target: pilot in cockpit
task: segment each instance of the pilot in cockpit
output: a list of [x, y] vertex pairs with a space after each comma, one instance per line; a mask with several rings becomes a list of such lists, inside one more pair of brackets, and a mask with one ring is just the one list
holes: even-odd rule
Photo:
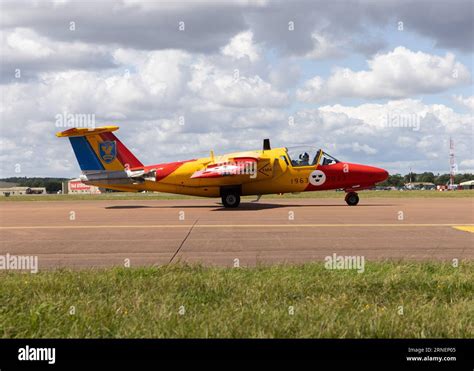
[[309, 164], [309, 154], [306, 152], [299, 154], [299, 165], [302, 166], [308, 166]]

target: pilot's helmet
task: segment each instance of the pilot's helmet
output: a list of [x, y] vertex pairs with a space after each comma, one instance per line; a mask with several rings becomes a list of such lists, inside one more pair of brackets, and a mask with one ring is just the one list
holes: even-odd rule
[[303, 152], [305, 153], [300, 154], [299, 158], [302, 160], [306, 160], [309, 159], [309, 154], [307, 152]]

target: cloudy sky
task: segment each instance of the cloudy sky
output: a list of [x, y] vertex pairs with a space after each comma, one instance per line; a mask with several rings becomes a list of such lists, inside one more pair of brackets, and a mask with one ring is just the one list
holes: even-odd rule
[[392, 173], [414, 171], [449, 172], [449, 137], [454, 139], [458, 172], [474, 172], [473, 139], [473, 60], [474, 6], [472, 1], [291, 1], [122, 1], [16, 1], [0, 3], [1, 93], [0, 176], [77, 176], [80, 171], [67, 140], [57, 138], [53, 135], [86, 117], [94, 125], [119, 125], [118, 137], [146, 164], [206, 156], [211, 148], [217, 153], [260, 148], [263, 138], [271, 138], [273, 147], [309, 144], [324, 148], [338, 159], [385, 167]]

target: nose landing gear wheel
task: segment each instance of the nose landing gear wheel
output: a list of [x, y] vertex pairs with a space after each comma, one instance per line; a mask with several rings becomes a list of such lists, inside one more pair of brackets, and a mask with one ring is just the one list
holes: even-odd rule
[[240, 195], [236, 193], [226, 193], [228, 194], [224, 194], [221, 199], [224, 206], [224, 207], [229, 208], [235, 208], [239, 206], [240, 202]]
[[346, 203], [350, 206], [354, 206], [358, 204], [359, 200], [359, 197], [357, 193], [355, 192], [350, 192], [346, 194], [345, 199]]

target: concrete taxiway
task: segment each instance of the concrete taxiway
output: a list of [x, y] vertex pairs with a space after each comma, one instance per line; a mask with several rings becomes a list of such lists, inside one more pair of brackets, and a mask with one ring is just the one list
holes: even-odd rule
[[63, 267], [81, 268], [120, 265], [159, 265], [182, 261], [225, 266], [252, 266], [257, 264], [298, 263], [323, 260], [329, 254], [365, 256], [366, 261], [391, 259], [400, 260], [445, 260], [474, 258], [474, 229], [473, 198], [450, 199], [438, 198], [365, 198], [361, 197], [361, 203], [355, 207], [348, 207], [342, 199], [263, 199], [258, 203], [243, 202], [239, 209], [225, 209], [213, 199], [160, 200], [146, 201], [49, 201], [2, 202], [0, 217], [0, 255], [37, 255], [40, 269]]

